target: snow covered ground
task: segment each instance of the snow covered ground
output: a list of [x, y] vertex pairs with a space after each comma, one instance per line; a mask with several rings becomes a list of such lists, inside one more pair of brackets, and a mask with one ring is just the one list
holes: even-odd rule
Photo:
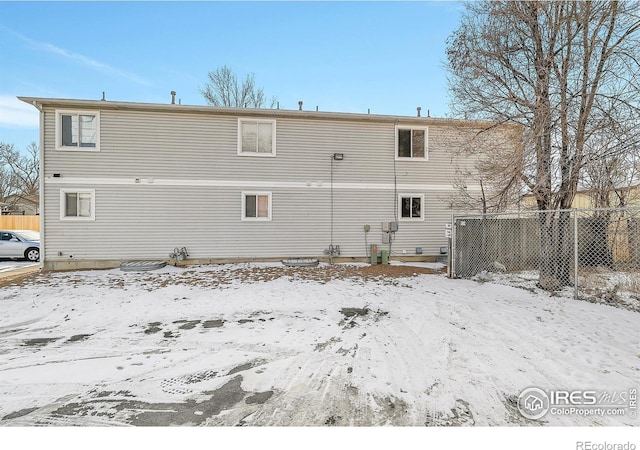
[[[623, 308], [633, 311], [640, 312], [640, 274], [634, 271], [626, 272], [619, 272], [603, 269], [591, 269], [593, 270], [580, 272], [578, 288], [578, 296], [581, 300]], [[539, 271], [527, 271], [503, 273], [483, 271], [471, 278], [480, 283], [488, 282], [521, 288], [536, 294], [545, 294], [545, 290], [539, 287]], [[575, 291], [573, 286], [567, 286], [552, 294], [556, 296], [575, 297]]]
[[317, 268], [286, 269], [271, 263], [160, 269], [142, 274], [115, 270], [38, 274], [22, 283], [0, 287], [0, 425], [572, 425], [639, 425], [639, 420], [628, 413], [621, 416], [548, 415], [538, 421], [526, 419], [516, 410], [517, 395], [526, 388], [627, 392], [638, 387], [640, 376], [640, 314], [632, 311], [485, 282], [447, 279], [443, 274], [425, 274], [426, 268], [404, 266], [404, 272], [391, 275], [370, 274], [365, 266], [321, 266]]

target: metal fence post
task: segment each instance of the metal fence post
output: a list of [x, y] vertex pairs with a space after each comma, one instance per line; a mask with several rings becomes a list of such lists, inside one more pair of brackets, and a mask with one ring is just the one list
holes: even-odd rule
[[455, 221], [455, 215], [451, 214], [451, 244], [449, 249], [450, 253], [449, 257], [450, 259], [450, 278], [456, 278], [455, 273], [455, 266], [456, 262], [455, 253], [455, 248], [456, 244], [455, 240], [456, 236]]
[[578, 276], [579, 258], [579, 253], [578, 248], [579, 250], [578, 233], [578, 213], [576, 209], [573, 209], [574, 219], [574, 298], [578, 300], [578, 292], [579, 280]]

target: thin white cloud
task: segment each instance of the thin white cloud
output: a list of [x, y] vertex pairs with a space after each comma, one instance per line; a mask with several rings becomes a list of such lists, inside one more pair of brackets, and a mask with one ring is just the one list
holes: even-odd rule
[[0, 94], [0, 127], [15, 127], [38, 128], [39, 124], [39, 113], [37, 109], [19, 100], [14, 96]]
[[2, 27], [7, 31], [35, 48], [39, 49], [58, 56], [75, 61], [89, 68], [118, 76], [129, 80], [135, 83], [145, 86], [149, 86], [152, 84], [142, 77], [130, 72], [125, 71], [83, 55], [78, 53], [75, 53], [60, 47], [54, 45], [50, 43], [37, 41], [7, 28]]

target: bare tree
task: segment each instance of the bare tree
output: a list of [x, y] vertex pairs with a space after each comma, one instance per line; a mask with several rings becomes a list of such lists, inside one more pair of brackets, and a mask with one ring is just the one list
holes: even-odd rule
[[521, 131], [520, 127], [513, 127], [502, 126], [484, 129], [465, 129], [461, 127], [457, 130], [458, 144], [455, 148], [451, 162], [455, 169], [453, 184], [455, 193], [445, 199], [452, 210], [478, 211], [484, 214], [503, 211], [511, 208], [519, 203], [522, 191], [519, 181], [519, 173], [522, 157], [520, 153]]
[[640, 154], [634, 153], [622, 155], [615, 153], [610, 156], [604, 156], [598, 159], [587, 161], [581, 183], [591, 200], [592, 205], [596, 208], [626, 207], [633, 203], [640, 195], [638, 188], [640, 184]]
[[31, 143], [26, 149], [26, 153], [22, 154], [11, 144], [0, 144], [0, 158], [9, 169], [14, 179], [14, 187], [15, 193], [22, 195], [34, 195], [38, 193], [39, 187], [39, 149], [37, 143]]
[[199, 90], [206, 100], [210, 105], [221, 107], [254, 108], [274, 108], [277, 102], [277, 97], [271, 97], [268, 101], [262, 88], [256, 87], [255, 80], [255, 76], [253, 73], [247, 74], [242, 83], [239, 83], [237, 76], [229, 67], [225, 65], [208, 74], [209, 81]]
[[[638, 37], [640, 26], [638, 2], [588, 1], [553, 2], [503, 1], [467, 2], [461, 24], [447, 43], [448, 64], [454, 112], [462, 115], [524, 125], [525, 145], [518, 173], [519, 181], [534, 194], [539, 210], [570, 209], [586, 163], [600, 147], [590, 144], [596, 137], [620, 128], [620, 117], [638, 117], [639, 79]], [[568, 213], [540, 215], [542, 254], [548, 257], [541, 262], [541, 277], [550, 280], [549, 285], [569, 285], [569, 265], [564, 252], [568, 239]]]
[[22, 197], [38, 195], [39, 189], [39, 149], [36, 143], [31, 143], [27, 148], [25, 154], [20, 153], [13, 144], [8, 144], [0, 142], [0, 201], [4, 201], [9, 197], [13, 197], [13, 202], [9, 202], [14, 204]]
[[15, 182], [11, 172], [6, 166], [2, 165], [0, 168], [0, 202], [4, 202], [6, 198], [14, 193]]

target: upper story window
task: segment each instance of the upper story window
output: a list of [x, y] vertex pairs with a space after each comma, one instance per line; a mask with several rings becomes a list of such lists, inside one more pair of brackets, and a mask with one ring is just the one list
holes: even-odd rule
[[413, 127], [400, 127], [397, 129], [396, 152], [396, 157], [409, 159], [424, 160], [428, 159], [428, 129], [424, 127], [419, 128]]
[[56, 149], [61, 150], [99, 151], [100, 131], [100, 117], [99, 112], [56, 111], [56, 127], [55, 131]]
[[276, 157], [276, 120], [252, 119], [238, 119], [238, 155], [245, 156], [257, 156]]

